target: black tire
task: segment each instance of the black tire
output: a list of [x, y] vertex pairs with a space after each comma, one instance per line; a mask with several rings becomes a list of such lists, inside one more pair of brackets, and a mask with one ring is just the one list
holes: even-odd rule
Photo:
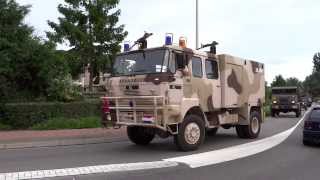
[[218, 128], [213, 128], [208, 130], [207, 131], [207, 135], [210, 136], [215, 136], [217, 134]]
[[154, 129], [144, 127], [136, 126], [128, 126], [127, 129], [127, 134], [130, 140], [134, 143], [138, 145], [147, 145], [153, 140], [155, 136], [155, 132]]
[[308, 146], [312, 146], [313, 145], [310, 141], [304, 140], [303, 141], [303, 145]]
[[[178, 134], [174, 136], [174, 141], [178, 149], [182, 151], [192, 151], [198, 149], [200, 145], [204, 142], [205, 138], [205, 124], [202, 118], [197, 115], [187, 115], [179, 126]], [[196, 141], [196, 142], [192, 144], [188, 142], [188, 141], [185, 136], [186, 131], [186, 127], [189, 125], [197, 125], [198, 129], [199, 127], [199, 133], [200, 131], [199, 137]]]
[[274, 117], [276, 116], [276, 112], [273, 110], [271, 110], [271, 116]]
[[296, 113], [296, 116], [297, 118], [301, 116], [301, 110], [298, 110], [294, 113]]
[[[250, 120], [249, 125], [240, 125], [236, 126], [236, 131], [239, 138], [253, 139], [258, 137], [260, 133], [261, 127], [261, 117], [260, 113], [256, 111], [252, 111], [250, 115]], [[254, 130], [255, 125], [258, 129]], [[258, 124], [253, 124], [256, 123]]]
[[229, 129], [233, 126], [229, 125], [222, 125], [221, 127], [225, 129]]
[[237, 125], [239, 126], [236, 126], [236, 132], [239, 138], [247, 138], [247, 135], [245, 134], [243, 129], [245, 128], [241, 125]]

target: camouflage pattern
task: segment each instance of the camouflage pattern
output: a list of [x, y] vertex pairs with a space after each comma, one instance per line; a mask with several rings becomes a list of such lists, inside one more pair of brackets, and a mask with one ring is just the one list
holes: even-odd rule
[[[163, 127], [164, 130], [167, 129], [166, 125], [177, 124], [181, 123], [186, 114], [195, 108], [201, 110], [207, 127], [215, 127], [226, 124], [235, 125], [240, 124], [247, 125], [249, 121], [250, 111], [254, 108], [260, 111], [262, 119], [264, 119], [263, 105], [265, 101], [265, 91], [264, 64], [253, 61], [239, 58], [224, 54], [220, 55], [211, 54], [211, 53], [173, 46], [165, 46], [160, 48], [169, 49], [170, 52], [183, 53], [187, 63], [185, 68], [176, 70], [176, 74], [170, 73], [162, 73], [141, 75], [129, 76], [113, 77], [108, 80], [106, 86], [109, 91], [106, 98], [115, 97], [127, 97], [127, 98], [143, 96], [155, 97], [163, 97], [164, 101], [160, 104], [164, 109], [157, 111], [156, 127]], [[205, 60], [212, 61], [216, 61], [218, 65], [218, 79], [208, 79], [206, 75]], [[192, 77], [192, 57], [200, 58], [202, 62], [202, 66], [203, 78]], [[141, 99], [141, 101], [137, 100], [135, 102], [137, 106], [142, 105], [147, 101]], [[121, 124], [130, 125], [118, 118], [116, 121]], [[169, 61], [173, 60], [174, 56], [171, 54]], [[144, 124], [141, 121], [139, 125]], [[129, 103], [130, 100], [123, 104]]]

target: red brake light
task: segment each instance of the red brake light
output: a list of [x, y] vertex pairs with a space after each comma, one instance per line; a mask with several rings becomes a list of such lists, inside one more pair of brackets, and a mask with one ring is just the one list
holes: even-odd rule
[[106, 113], [110, 112], [110, 108], [108, 99], [104, 98], [103, 99], [102, 106], [102, 110], [105, 114]]
[[310, 121], [305, 121], [304, 124], [304, 129], [312, 129], [312, 125], [314, 124]]

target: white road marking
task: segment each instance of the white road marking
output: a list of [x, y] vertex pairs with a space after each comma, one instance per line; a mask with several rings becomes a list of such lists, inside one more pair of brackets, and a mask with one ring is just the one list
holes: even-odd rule
[[212, 165], [242, 158], [254, 155], [272, 148], [278, 145], [288, 138], [297, 127], [303, 120], [304, 115], [300, 121], [293, 127], [285, 131], [270, 137], [266, 138], [256, 141], [244, 144], [208, 152], [166, 159], [162, 161], [147, 162], [143, 162], [120, 164], [115, 164], [81, 167], [61, 169], [46, 170], [28, 171], [22, 172], [0, 173], [0, 180], [13, 180], [36, 179], [58, 177], [69, 176], [84, 175], [101, 173], [105, 173], [125, 171], [146, 170], [164, 168], [170, 167], [174, 167], [180, 165], [177, 163], [183, 163], [188, 165], [192, 168], [196, 168], [204, 166]]
[[172, 162], [176, 162], [183, 163], [188, 165], [192, 168], [196, 168], [204, 166], [212, 165], [220, 163], [234, 160], [254, 155], [262, 152], [272, 148], [278, 145], [288, 138], [297, 127], [303, 120], [304, 115], [300, 121], [293, 127], [283, 132], [267, 138], [252, 142], [235, 146], [203, 153], [196, 154], [178, 157], [166, 159], [164, 161]]
[[14, 180], [35, 179], [58, 177], [68, 176], [83, 175], [102, 173], [106, 173], [124, 171], [147, 170], [154, 169], [171, 167], [178, 166], [178, 163], [174, 162], [162, 161], [156, 161], [152, 162], [140, 162], [136, 163], [118, 164], [103, 165], [95, 166], [81, 167], [73, 168], [59, 169], [34, 171], [22, 172], [4, 173], [0, 174], [0, 180]]

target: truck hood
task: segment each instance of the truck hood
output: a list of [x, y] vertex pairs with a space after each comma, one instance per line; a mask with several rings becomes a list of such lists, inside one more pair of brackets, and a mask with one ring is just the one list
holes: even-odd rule
[[161, 73], [161, 74], [139, 75], [133, 76], [129, 76], [113, 77], [108, 80], [107, 85], [108, 92], [108, 96], [116, 97], [117, 96], [164, 96], [166, 91], [168, 87], [169, 82], [175, 81], [174, 77], [169, 74]]

